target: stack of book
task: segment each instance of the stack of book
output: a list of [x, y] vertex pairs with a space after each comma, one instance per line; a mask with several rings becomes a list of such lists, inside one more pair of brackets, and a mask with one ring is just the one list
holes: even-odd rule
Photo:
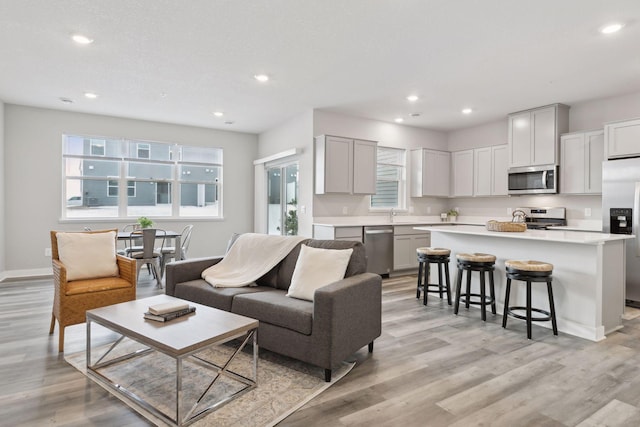
[[167, 303], [159, 304], [149, 307], [148, 311], [144, 313], [144, 318], [155, 321], [164, 322], [196, 312], [195, 311], [195, 307], [183, 302], [171, 302]]

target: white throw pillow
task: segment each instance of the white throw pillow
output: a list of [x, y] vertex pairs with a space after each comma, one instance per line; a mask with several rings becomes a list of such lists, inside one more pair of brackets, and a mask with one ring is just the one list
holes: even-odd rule
[[68, 281], [104, 277], [117, 276], [119, 271], [116, 260], [116, 231], [110, 231], [102, 233], [72, 233], [60, 232], [56, 233], [58, 248], [59, 259], [66, 268]]
[[314, 294], [317, 289], [337, 281], [343, 279], [352, 253], [353, 249], [343, 249], [343, 250], [314, 248], [302, 244], [300, 252], [293, 274], [291, 284], [288, 291], [287, 296], [295, 298], [313, 301]]

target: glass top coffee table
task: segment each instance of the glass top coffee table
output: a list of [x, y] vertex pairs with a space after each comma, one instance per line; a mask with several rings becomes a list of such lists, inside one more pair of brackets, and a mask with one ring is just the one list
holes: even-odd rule
[[[160, 295], [118, 304], [87, 311], [87, 346], [86, 355], [87, 372], [90, 377], [121, 393], [140, 406], [166, 421], [179, 426], [188, 425], [256, 386], [258, 353], [257, 336], [258, 320], [182, 300], [166, 295]], [[104, 371], [109, 366], [147, 355], [155, 351], [175, 359], [175, 417], [159, 409], [142, 398], [134, 391], [130, 390], [108, 378]], [[184, 402], [183, 389], [183, 362], [188, 358], [192, 359], [212, 372], [212, 379], [195, 402]], [[145, 319], [143, 315], [151, 305], [177, 301], [187, 302], [197, 308], [195, 313], [166, 322], [159, 322]], [[229, 378], [242, 384], [240, 389], [214, 402], [210, 402], [205, 408], [199, 408], [200, 404], [217, 381], [222, 377]], [[196, 354], [211, 347], [229, 342], [237, 338], [239, 343], [225, 362], [219, 365], [203, 359]], [[229, 365], [250, 340], [253, 346], [253, 357], [250, 375], [244, 375], [230, 370]], [[120, 335], [118, 339], [100, 351], [99, 356], [92, 345], [92, 326], [93, 322]], [[144, 348], [116, 356], [116, 350], [126, 337], [141, 344]]]

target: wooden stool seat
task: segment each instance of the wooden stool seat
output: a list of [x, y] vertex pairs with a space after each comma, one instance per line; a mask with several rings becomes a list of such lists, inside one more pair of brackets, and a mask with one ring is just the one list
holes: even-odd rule
[[[552, 288], [552, 277], [553, 265], [545, 262], [526, 260], [508, 260], [505, 262], [507, 281], [502, 326], [506, 329], [507, 319], [509, 316], [524, 320], [526, 321], [527, 333], [528, 340], [532, 338], [532, 321], [551, 321], [554, 335], [558, 335], [554, 302]], [[546, 282], [549, 304], [549, 311], [532, 307], [531, 288], [531, 284], [537, 282]], [[526, 306], [509, 306], [509, 302], [512, 280], [518, 280], [526, 283]], [[533, 312], [538, 313], [545, 315], [543, 316], [533, 317]], [[517, 311], [524, 311], [525, 315], [518, 314]]]
[[493, 263], [496, 261], [496, 257], [494, 255], [482, 253], [460, 253], [456, 255], [457, 261], [464, 261], [478, 263]]
[[418, 256], [438, 255], [440, 256], [445, 255], [449, 256], [451, 251], [449, 249], [443, 248], [442, 248], [421, 247], [416, 249]]

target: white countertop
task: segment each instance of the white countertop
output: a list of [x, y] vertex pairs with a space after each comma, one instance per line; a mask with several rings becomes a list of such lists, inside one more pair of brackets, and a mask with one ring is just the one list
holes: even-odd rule
[[584, 244], [598, 244], [612, 241], [630, 239], [636, 237], [632, 235], [606, 234], [605, 233], [561, 230], [527, 230], [523, 232], [502, 232], [488, 231], [485, 227], [459, 225], [455, 226], [419, 226], [414, 228], [418, 230], [459, 234], [486, 236], [485, 237], [537, 240], [543, 240], [553, 242]]

